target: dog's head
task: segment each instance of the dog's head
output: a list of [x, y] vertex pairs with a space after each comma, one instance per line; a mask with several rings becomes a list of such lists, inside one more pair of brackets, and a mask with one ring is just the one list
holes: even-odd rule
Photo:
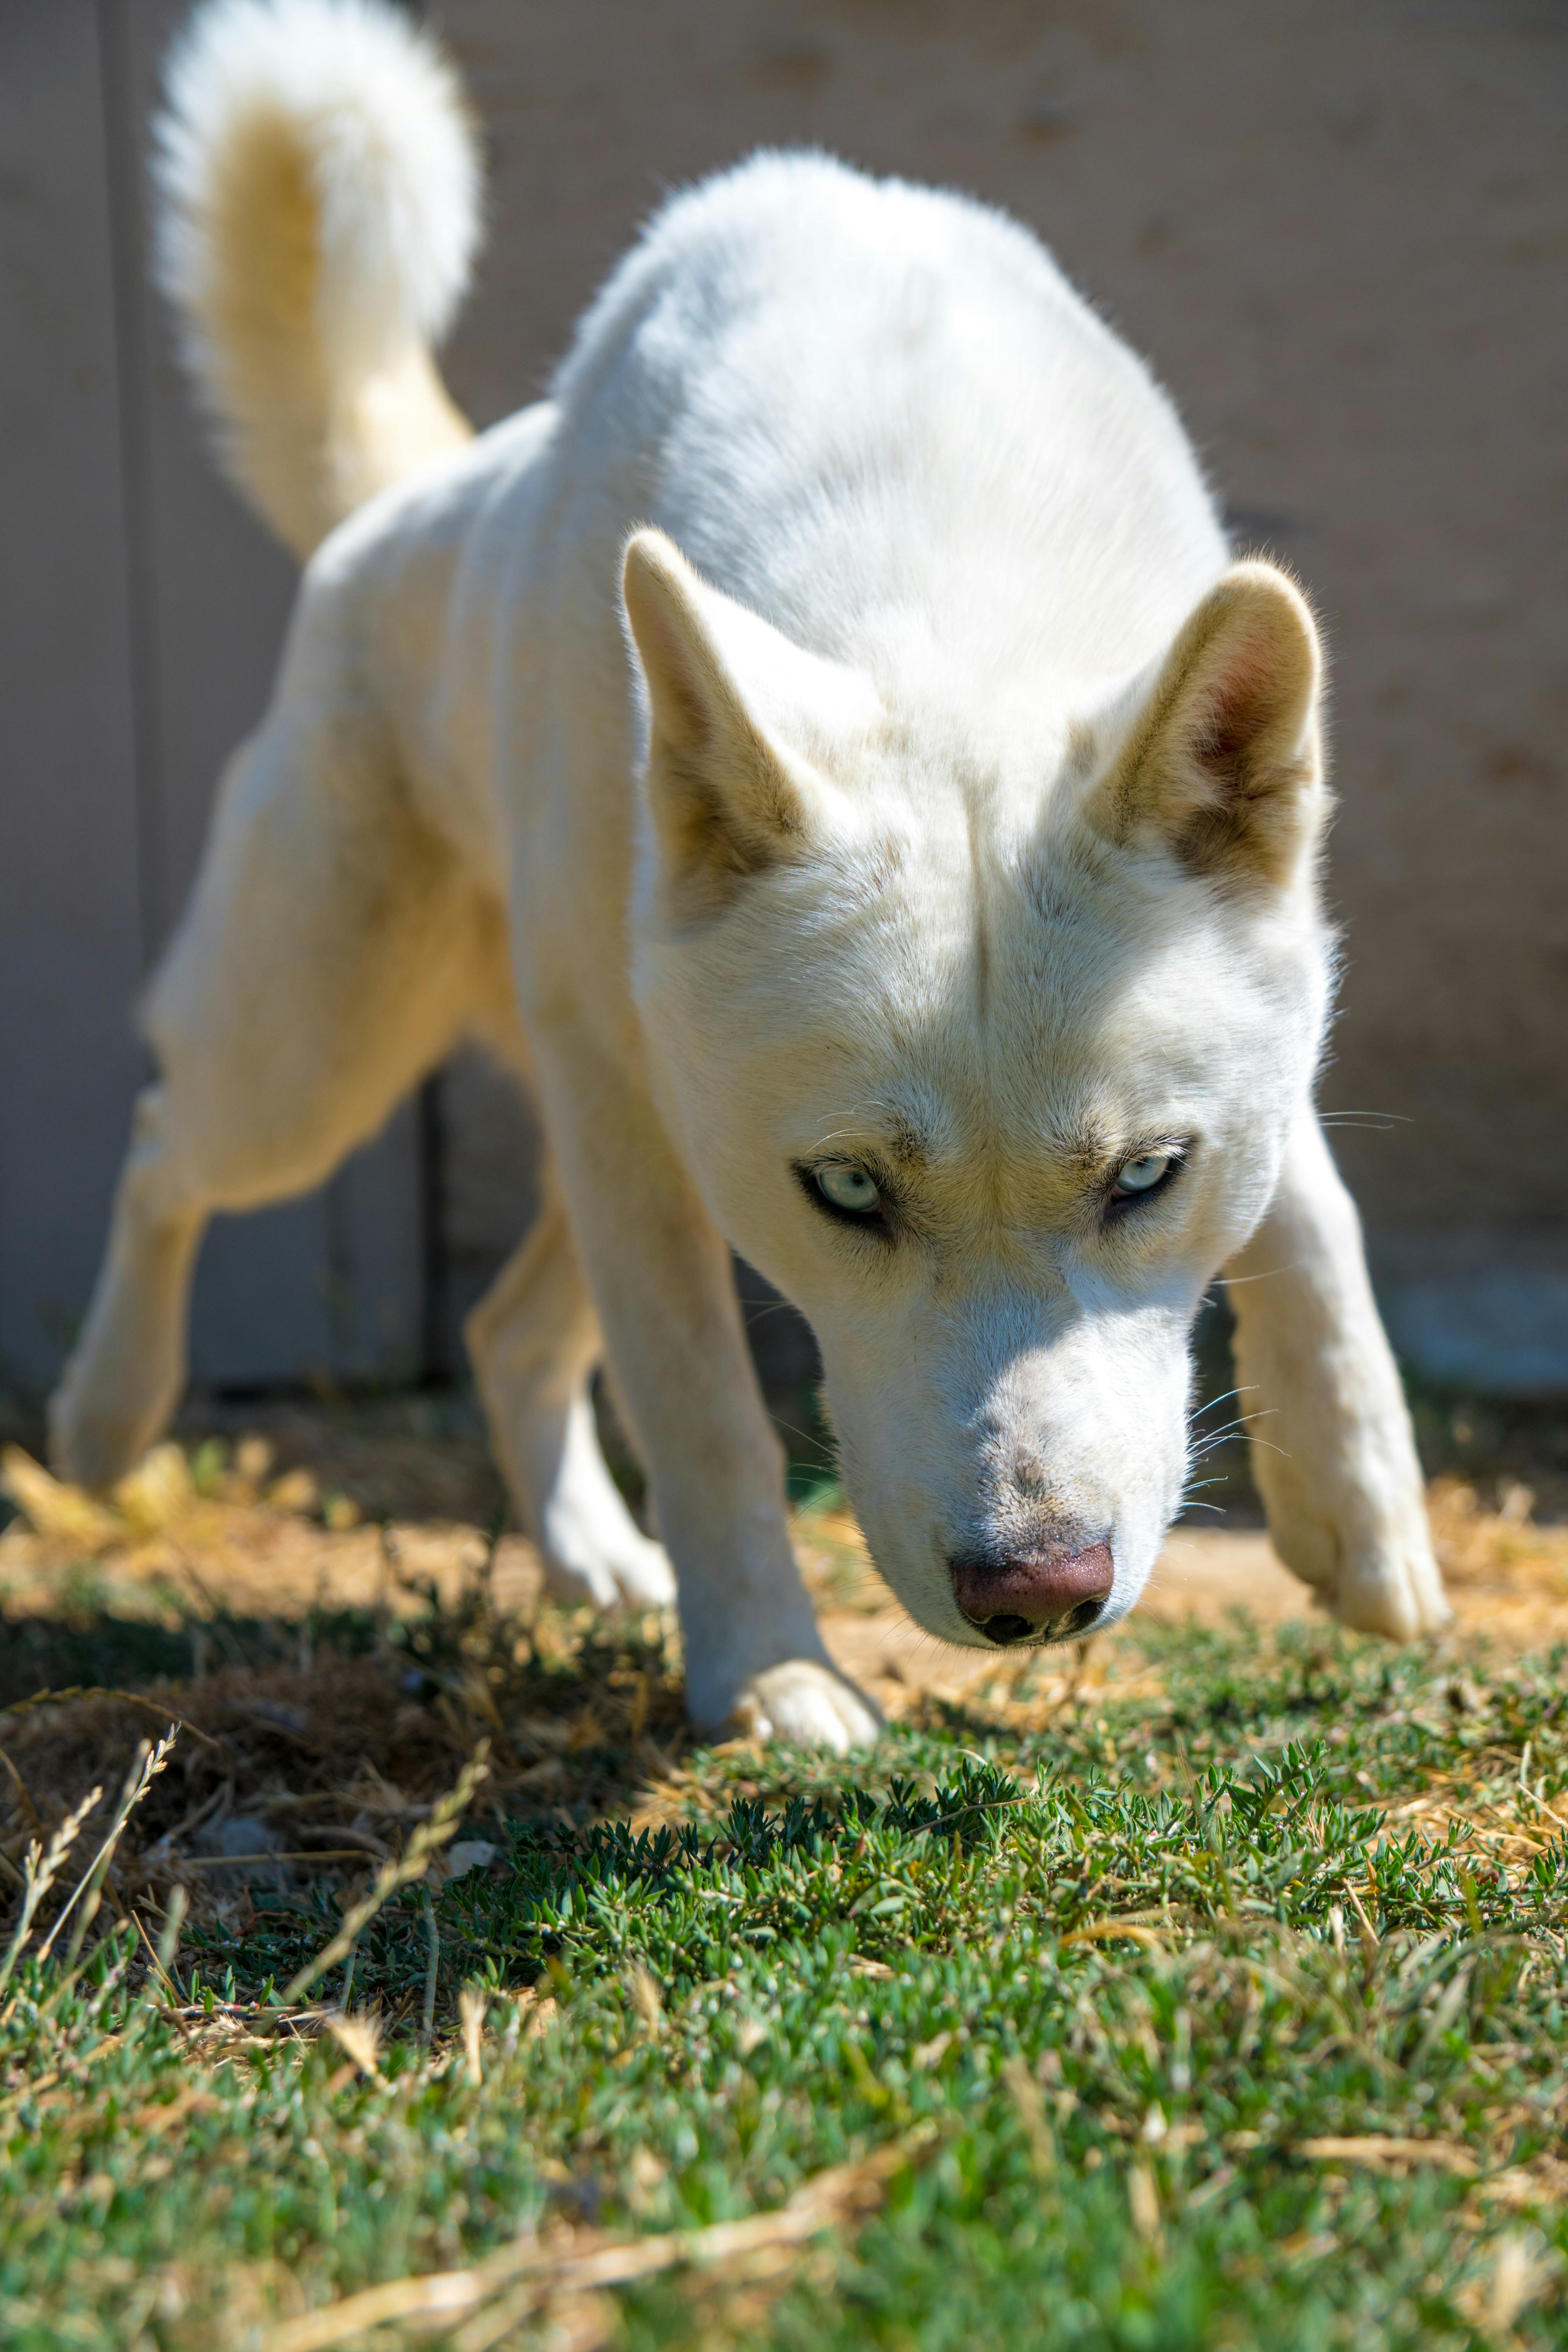
[[981, 718], [938, 691], [879, 692], [870, 678], [807, 653], [700, 580], [665, 538], [645, 531], [627, 549], [625, 604], [647, 693], [646, 826], [637, 915], [636, 985], [668, 1122], [714, 1217], [736, 1247], [805, 1312], [818, 1337], [847, 1482], [879, 1567], [923, 1627], [959, 1643], [1060, 1638], [1125, 1614], [1142, 1590], [1184, 1488], [1190, 1326], [1205, 1287], [1263, 1215], [1315, 1063], [1326, 1013], [1330, 966], [1312, 871], [1327, 800], [1320, 772], [1318, 641], [1305, 604], [1281, 573], [1252, 562], [1225, 573], [1148, 668], [1062, 707], [996, 700]]

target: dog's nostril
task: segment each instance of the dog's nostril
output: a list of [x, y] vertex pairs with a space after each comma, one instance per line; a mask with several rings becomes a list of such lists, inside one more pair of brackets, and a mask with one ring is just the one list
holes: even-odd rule
[[1114, 1569], [1109, 1543], [1101, 1542], [1086, 1546], [1049, 1545], [1029, 1553], [1001, 1560], [958, 1559], [951, 1564], [956, 1604], [968, 1622], [1000, 1647], [1028, 1640], [1073, 1638], [1087, 1633], [1099, 1619], [1114, 1585]]
[[1037, 1629], [1028, 1620], [1020, 1615], [999, 1613], [983, 1620], [974, 1621], [989, 1640], [999, 1645], [1005, 1645], [1034, 1637]]

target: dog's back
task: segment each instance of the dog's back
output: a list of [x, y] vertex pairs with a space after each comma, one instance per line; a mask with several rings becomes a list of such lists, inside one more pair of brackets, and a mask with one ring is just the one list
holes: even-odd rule
[[824, 155], [761, 153], [667, 205], [591, 308], [552, 390], [562, 415], [556, 469], [575, 483], [602, 483], [609, 528], [657, 520], [710, 580], [806, 646], [860, 663], [891, 688], [948, 673], [963, 697], [1018, 676], [1105, 675], [1148, 658], [1225, 564], [1225, 541], [1179, 420], [1142, 362], [1095, 317], [1036, 238], [1015, 220], [952, 193], [868, 177]]

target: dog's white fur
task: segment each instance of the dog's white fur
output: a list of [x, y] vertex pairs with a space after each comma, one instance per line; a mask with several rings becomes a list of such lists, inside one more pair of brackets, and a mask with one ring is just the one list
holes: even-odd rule
[[[160, 1429], [180, 1390], [187, 1276], [204, 1220], [318, 1181], [463, 1031], [482, 1030], [535, 1085], [552, 1160], [542, 1220], [469, 1328], [477, 1373], [512, 1489], [562, 1593], [657, 1601], [679, 1586], [692, 1714], [846, 1745], [874, 1729], [874, 1711], [829, 1665], [790, 1552], [775, 1444], [750, 1370], [729, 1272], [733, 1243], [812, 1318], [853, 1497], [879, 1567], [921, 1623], [955, 1643], [981, 1639], [955, 1605], [949, 1560], [1108, 1539], [1115, 1563], [1108, 1623], [1137, 1601], [1184, 1487], [1190, 1324], [1207, 1284], [1226, 1270], [1276, 1548], [1345, 1621], [1407, 1637], [1444, 1618], [1407, 1417], [1364, 1273], [1358, 1227], [1310, 1108], [1331, 963], [1313, 872], [1322, 820], [1317, 634], [1299, 593], [1266, 564], [1235, 564], [1172, 407], [1021, 227], [971, 203], [803, 157], [761, 156], [668, 205], [591, 309], [549, 398], [468, 447], [427, 357], [471, 249], [475, 173], [456, 88], [424, 41], [369, 0], [216, 0], [178, 52], [163, 135], [166, 269], [237, 478], [297, 546], [399, 467], [418, 468], [335, 530], [310, 562], [272, 710], [226, 777], [204, 873], [146, 1013], [163, 1078], [142, 1101], [100, 1288], [54, 1410], [60, 1464], [93, 1485], [121, 1474]], [[603, 1343], [643, 1453], [665, 1555], [626, 1517], [597, 1454], [584, 1384]], [[826, 1160], [869, 1167], [897, 1210], [889, 1233], [825, 1215], [800, 1172]], [[1125, 1160], [1177, 1143], [1187, 1164], [1159, 1199], [1111, 1221], [1105, 1191]]]

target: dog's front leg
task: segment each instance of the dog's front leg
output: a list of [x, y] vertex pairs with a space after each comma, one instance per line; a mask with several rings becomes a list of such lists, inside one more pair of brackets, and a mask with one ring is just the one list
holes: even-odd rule
[[1317, 1117], [1309, 1105], [1293, 1129], [1273, 1203], [1252, 1240], [1225, 1272], [1237, 1322], [1236, 1357], [1242, 1410], [1251, 1415], [1253, 1472], [1264, 1499], [1275, 1550], [1346, 1624], [1405, 1639], [1436, 1629], [1449, 1614], [1431, 1547], [1421, 1472], [1397, 1370], [1379, 1318], [1366, 1269], [1358, 1214], [1332, 1161]]
[[880, 1720], [873, 1705], [831, 1664], [793, 1553], [784, 1500], [782, 1451], [766, 1416], [745, 1341], [727, 1249], [671, 1150], [656, 1111], [589, 1036], [536, 1038], [546, 1116], [577, 1241], [604, 1330], [618, 1396], [647, 1467], [657, 1526], [675, 1570], [684, 1640], [689, 1711], [700, 1730], [729, 1725], [844, 1750], [875, 1737]]

